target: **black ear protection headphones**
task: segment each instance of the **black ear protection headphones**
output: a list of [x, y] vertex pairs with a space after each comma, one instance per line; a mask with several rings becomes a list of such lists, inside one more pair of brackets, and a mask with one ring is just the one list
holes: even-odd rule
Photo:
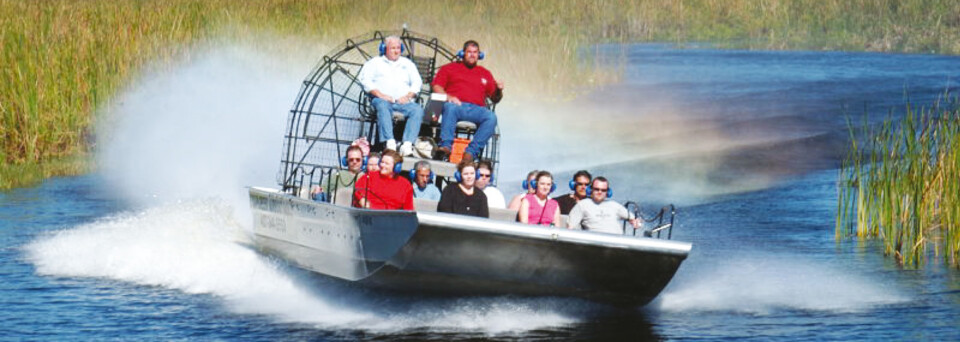
[[[380, 56], [381, 56], [385, 55], [386, 49], [385, 39], [380, 42], [379, 47], [380, 48], [378, 48]], [[400, 44], [401, 50], [401, 54], [405, 54], [406, 52], [405, 44], [401, 41], [401, 46]]]

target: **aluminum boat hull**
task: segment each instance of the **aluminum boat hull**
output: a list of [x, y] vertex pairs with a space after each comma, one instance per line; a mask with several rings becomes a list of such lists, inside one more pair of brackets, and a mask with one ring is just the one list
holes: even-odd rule
[[413, 292], [461, 295], [484, 295], [511, 294], [541, 296], [574, 296], [620, 305], [643, 305], [655, 298], [671, 279], [691, 249], [690, 243], [553, 228], [540, 228], [518, 223], [431, 212], [367, 210], [314, 202], [265, 188], [250, 188], [256, 246], [266, 253], [277, 255], [305, 269], [366, 286]]

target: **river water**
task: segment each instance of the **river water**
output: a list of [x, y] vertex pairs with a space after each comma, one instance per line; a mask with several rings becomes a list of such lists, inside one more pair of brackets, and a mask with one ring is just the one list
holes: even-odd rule
[[[551, 112], [557, 131], [563, 132], [562, 161], [548, 154], [534, 166], [524, 152], [508, 149], [512, 140], [520, 144], [530, 116], [507, 116], [524, 108], [505, 103], [500, 111], [504, 145], [501, 190], [516, 193], [514, 182], [530, 167], [555, 169], [561, 184], [579, 166], [611, 179], [617, 200], [637, 199], [649, 209], [671, 201], [680, 207], [674, 239], [693, 242], [694, 249], [666, 290], [647, 307], [624, 310], [576, 299], [497, 297], [463, 298], [396, 297], [350, 288], [318, 278], [261, 255], [251, 249], [243, 185], [273, 185], [283, 119], [304, 68], [284, 76], [248, 72], [261, 57], [234, 58], [235, 53], [214, 53], [172, 73], [150, 77], [131, 89], [110, 109], [125, 115], [112, 121], [100, 144], [101, 168], [96, 174], [49, 179], [41, 185], [0, 194], [0, 339], [301, 340], [427, 339], [754, 340], [959, 340], [960, 332], [960, 272], [942, 267], [934, 256], [925, 270], [905, 270], [883, 257], [877, 244], [834, 241], [837, 161], [846, 145], [845, 114], [859, 120], [866, 110], [876, 120], [909, 99], [927, 105], [955, 83], [960, 58], [943, 56], [822, 52], [756, 52], [648, 44], [612, 48], [610, 53], [626, 55], [624, 81], [562, 105], [577, 110]], [[243, 80], [231, 79], [234, 70], [247, 70]], [[232, 123], [224, 124], [223, 113], [229, 111]], [[236, 99], [265, 98], [253, 104]]]

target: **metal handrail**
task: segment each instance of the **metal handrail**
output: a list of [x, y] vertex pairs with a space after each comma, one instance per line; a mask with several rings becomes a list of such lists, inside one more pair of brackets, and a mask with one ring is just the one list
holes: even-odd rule
[[[675, 222], [676, 208], [673, 204], [669, 204], [660, 208], [659, 212], [649, 219], [644, 216], [642, 211], [640, 205], [632, 201], [628, 201], [624, 205], [633, 216], [639, 219], [644, 223], [656, 223], [652, 229], [642, 231], [642, 236], [661, 238], [662, 231], [667, 230], [667, 235], [666, 239], [672, 239], [672, 230]], [[642, 228], [633, 228], [633, 236], [637, 236], [637, 230]], [[623, 231], [626, 236], [626, 226], [627, 222], [624, 222]]]

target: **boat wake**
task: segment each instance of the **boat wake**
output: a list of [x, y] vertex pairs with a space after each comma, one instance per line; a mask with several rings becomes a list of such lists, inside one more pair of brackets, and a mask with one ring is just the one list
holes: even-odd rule
[[570, 307], [588, 307], [592, 304], [566, 299], [532, 299], [497, 297], [442, 299], [395, 298], [362, 292], [329, 283], [323, 284], [301, 272], [257, 253], [246, 245], [250, 243], [246, 230], [233, 217], [233, 209], [218, 199], [188, 201], [155, 207], [139, 212], [123, 213], [91, 223], [47, 234], [25, 247], [27, 257], [41, 276], [103, 278], [147, 286], [157, 286], [194, 294], [211, 295], [221, 299], [227, 311], [239, 314], [268, 315], [280, 322], [310, 324], [322, 329], [358, 329], [375, 333], [394, 333], [412, 330], [439, 332], [468, 332], [486, 334], [518, 332], [568, 325], [579, 321], [569, 313]]

